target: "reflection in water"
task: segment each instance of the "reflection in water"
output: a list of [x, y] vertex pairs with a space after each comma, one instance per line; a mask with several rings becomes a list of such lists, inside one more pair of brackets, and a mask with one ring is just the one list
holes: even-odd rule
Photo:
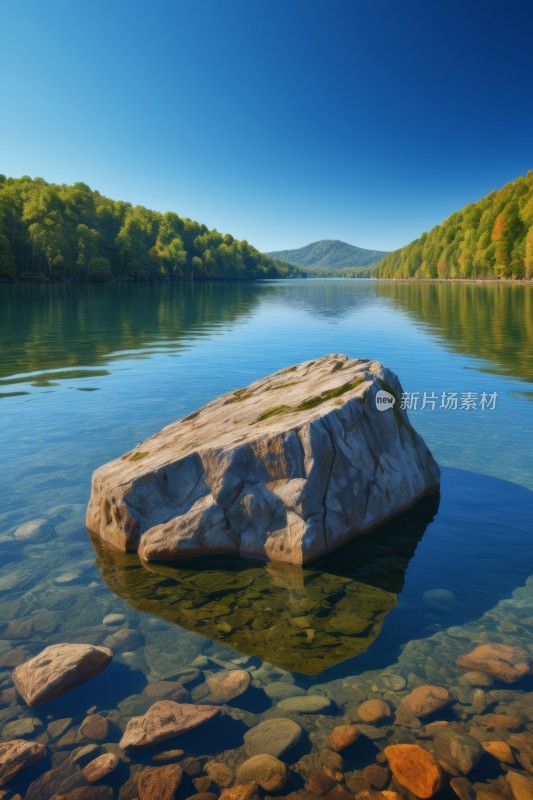
[[179, 562], [176, 566], [142, 565], [136, 555], [121, 553], [104, 547], [99, 539], [93, 538], [98, 566], [108, 587], [138, 610], [154, 614], [250, 655], [257, 655], [283, 668], [311, 675], [364, 652], [379, 634], [384, 617], [396, 605], [398, 595], [403, 587], [405, 571], [419, 541], [438, 508], [438, 497], [432, 496], [423, 499], [413, 508], [369, 534], [355, 538], [334, 553], [321, 558], [306, 568], [280, 563], [262, 564], [242, 559], [202, 558]]
[[444, 337], [444, 343], [454, 351], [486, 359], [493, 363], [495, 372], [533, 381], [533, 287], [504, 284], [459, 284], [397, 283], [375, 282], [375, 289], [380, 296], [394, 301], [396, 305], [423, 322], [431, 333]]
[[18, 285], [3, 287], [0, 293], [0, 347], [6, 355], [0, 368], [0, 376], [85, 366], [109, 364], [109, 355], [133, 351], [138, 358], [139, 350], [151, 345], [178, 347], [181, 340], [206, 326], [230, 323], [250, 310], [262, 289], [262, 284], [228, 283], [149, 283], [139, 284], [121, 283], [105, 285], [86, 284], [60, 285]]
[[[4, 355], [0, 369], [0, 377], [33, 374], [32, 383], [38, 386], [49, 370], [61, 370], [62, 374], [50, 378], [91, 377], [90, 369], [67, 375], [66, 369], [110, 365], [113, 359], [150, 356], [160, 351], [190, 347], [191, 339], [250, 315], [257, 308], [280, 306], [279, 314], [286, 305], [322, 320], [341, 321], [351, 314], [378, 306], [384, 309], [391, 303], [423, 322], [429, 332], [438, 335], [451, 350], [490, 360], [496, 371], [533, 381], [533, 287], [524, 285], [399, 283], [358, 280], [296, 280], [283, 282], [175, 283], [40, 285], [12, 285], [2, 287], [0, 293], [0, 346]], [[16, 377], [4, 383], [16, 383]]]

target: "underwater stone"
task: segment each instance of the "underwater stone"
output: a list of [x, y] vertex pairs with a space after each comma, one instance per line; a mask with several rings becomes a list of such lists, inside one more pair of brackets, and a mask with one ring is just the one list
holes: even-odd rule
[[216, 716], [220, 711], [219, 707], [181, 703], [167, 700], [155, 702], [144, 715], [132, 718], [128, 723], [124, 734], [120, 742], [120, 747], [124, 749], [142, 747], [148, 747], [190, 731]]
[[36, 706], [49, 701], [63, 694], [101, 672], [112, 660], [112, 653], [108, 648], [81, 644], [56, 644], [46, 648], [38, 655], [17, 667], [13, 673], [13, 680], [20, 695], [29, 706]]
[[469, 653], [459, 657], [456, 662], [458, 666], [470, 670], [485, 672], [506, 683], [513, 683], [533, 673], [533, 657], [523, 648], [519, 646], [511, 646], [499, 644], [482, 644]]
[[20, 739], [16, 739], [6, 742], [0, 743], [0, 787], [6, 784], [22, 770], [31, 765], [44, 758], [47, 749], [41, 744]]
[[[396, 375], [376, 361], [350, 359], [338, 354], [303, 363], [264, 378], [239, 391], [223, 395], [182, 420], [173, 423], [120, 458], [95, 470], [87, 513], [87, 527], [105, 541], [125, 551], [136, 551], [146, 561], [170, 560], [200, 554], [238, 554], [297, 564], [307, 563], [406, 509], [424, 494], [438, 491], [440, 471], [428, 448], [410, 424], [405, 410], [399, 408], [402, 388]], [[382, 411], [378, 401], [387, 395], [395, 400]]]

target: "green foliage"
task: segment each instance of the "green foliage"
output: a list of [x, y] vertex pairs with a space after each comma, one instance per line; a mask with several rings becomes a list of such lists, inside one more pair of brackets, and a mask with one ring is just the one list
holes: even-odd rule
[[376, 265], [374, 264], [364, 267], [348, 267], [336, 269], [306, 268], [306, 274], [308, 278], [369, 278], [376, 277], [377, 271]]
[[378, 278], [406, 278], [433, 279], [438, 278], [469, 279], [533, 279], [533, 171], [529, 171], [526, 176], [517, 179], [479, 201], [451, 215], [447, 220], [405, 247], [388, 254], [377, 266]]
[[382, 251], [370, 250], [362, 248], [337, 240], [321, 240], [294, 250], [279, 251], [267, 253], [267, 255], [277, 260], [281, 260], [298, 266], [315, 270], [326, 271], [328, 276], [333, 272], [347, 268], [360, 267], [367, 267], [381, 259], [386, 253]]
[[27, 176], [17, 179], [0, 177], [0, 279], [15, 279], [85, 281], [172, 279], [198, 280], [221, 279], [252, 279], [297, 277], [302, 274], [297, 267], [276, 261], [260, 253], [246, 241], [241, 241], [171, 212], [161, 213], [104, 197], [84, 184], [64, 185], [49, 184], [41, 178], [32, 179]]

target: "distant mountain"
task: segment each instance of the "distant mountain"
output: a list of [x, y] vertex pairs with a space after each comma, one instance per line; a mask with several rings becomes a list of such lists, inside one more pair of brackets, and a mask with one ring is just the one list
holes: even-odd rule
[[406, 246], [387, 255], [377, 267], [377, 276], [388, 279], [492, 279], [533, 279], [533, 170], [496, 191], [452, 214], [445, 221]]
[[343, 269], [350, 267], [365, 267], [375, 263], [382, 259], [388, 253], [381, 251], [364, 249], [338, 240], [321, 240], [297, 249], [272, 252], [265, 254], [271, 258], [311, 270], [325, 270], [329, 271]]

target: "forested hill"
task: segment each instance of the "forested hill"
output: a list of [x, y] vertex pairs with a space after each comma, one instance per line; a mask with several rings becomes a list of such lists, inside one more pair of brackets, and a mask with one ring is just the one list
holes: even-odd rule
[[382, 278], [418, 278], [533, 279], [533, 171], [529, 171], [525, 177], [521, 177], [488, 195], [477, 203], [470, 204], [410, 244], [386, 256], [378, 265], [378, 276]]
[[97, 281], [116, 279], [245, 279], [295, 277], [302, 273], [293, 265], [280, 263], [262, 254], [245, 241], [241, 241], [171, 212], [161, 213], [127, 203], [106, 198], [83, 183], [57, 185], [26, 177], [15, 179], [0, 175], [0, 279], [84, 280]]
[[321, 240], [294, 250], [288, 250], [266, 253], [269, 257], [313, 270], [334, 270], [352, 267], [368, 266], [380, 260], [386, 253], [382, 251], [364, 249], [338, 240]]

